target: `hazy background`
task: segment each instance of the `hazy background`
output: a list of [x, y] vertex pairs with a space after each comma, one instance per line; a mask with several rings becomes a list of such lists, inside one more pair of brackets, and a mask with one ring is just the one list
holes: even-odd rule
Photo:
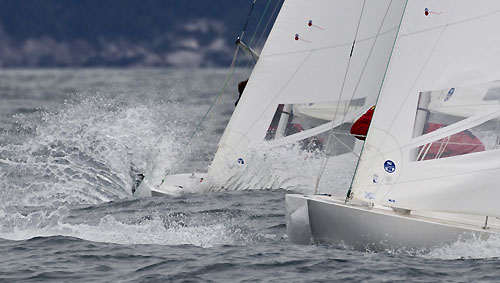
[[[5, 68], [62, 67], [224, 67], [229, 65], [232, 55], [235, 39], [240, 34], [252, 4], [252, 0], [10, 0], [0, 0], [0, 67]], [[263, 44], [265, 36], [273, 21], [267, 26], [269, 19], [276, 17], [273, 13], [283, 0], [257, 0], [247, 31], [246, 40], [258, 49]]]

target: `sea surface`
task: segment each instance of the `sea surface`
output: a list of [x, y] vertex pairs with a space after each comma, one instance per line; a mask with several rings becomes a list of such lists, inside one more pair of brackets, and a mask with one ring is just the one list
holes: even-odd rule
[[[315, 180], [317, 170], [314, 156], [268, 151], [265, 170], [251, 170], [241, 178], [239, 185], [216, 191], [188, 189], [166, 197], [151, 197], [147, 190], [132, 195], [136, 173], [144, 173], [146, 177], [178, 173], [206, 171], [217, 148], [217, 143], [234, 108], [237, 82], [248, 77], [249, 69], [238, 70], [221, 93], [228, 69], [183, 70], [163, 69], [86, 69], [80, 70], [49, 69], [45, 70], [0, 70], [0, 282], [491, 282], [500, 281], [500, 239], [477, 240], [445, 246], [420, 254], [359, 252], [328, 245], [297, 245], [290, 243], [286, 234], [284, 196], [290, 192], [311, 192], [314, 182], [309, 186], [292, 186], [291, 179]], [[350, 181], [349, 170], [356, 162], [342, 159], [337, 169], [327, 171], [330, 181], [322, 184], [324, 192], [342, 195]]]

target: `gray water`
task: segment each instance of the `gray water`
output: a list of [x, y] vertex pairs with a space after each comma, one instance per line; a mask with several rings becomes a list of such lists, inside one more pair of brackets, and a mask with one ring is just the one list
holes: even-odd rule
[[[356, 282], [364, 281], [375, 282], [489, 282], [500, 281], [500, 239], [478, 240], [445, 246], [422, 255], [359, 252], [326, 245], [296, 245], [289, 242], [286, 233], [284, 207], [284, 197], [293, 187], [283, 190], [285, 182], [278, 181], [269, 186], [259, 182], [274, 172], [253, 171], [243, 178], [254, 186], [244, 190], [233, 188], [218, 192], [190, 191], [168, 197], [132, 196], [133, 172], [162, 172], [179, 173], [206, 170], [216, 149], [218, 140], [231, 114], [236, 96], [235, 83], [248, 76], [248, 70], [240, 70], [197, 132], [193, 134], [221, 87], [227, 70], [113, 70], [0, 70], [0, 282], [163, 282], [167, 281], [182, 282], [309, 282], [313, 281]], [[290, 179], [283, 168], [299, 167], [307, 162], [284, 158], [288, 163], [273, 162], [276, 178]], [[332, 181], [338, 184], [349, 182], [350, 175], [337, 170]]]

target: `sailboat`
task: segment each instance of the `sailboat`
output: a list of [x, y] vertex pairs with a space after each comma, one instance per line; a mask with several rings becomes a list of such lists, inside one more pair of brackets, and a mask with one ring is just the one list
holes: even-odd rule
[[[321, 143], [322, 147], [313, 148], [322, 159], [316, 180], [309, 184], [311, 195], [287, 194], [286, 199], [286, 219], [289, 238], [294, 243], [332, 243], [360, 250], [427, 250], [438, 246], [472, 238], [487, 238], [500, 232], [499, 182], [500, 160], [499, 142], [500, 124], [500, 1], [431, 0], [285, 0], [240, 100], [219, 143], [218, 149], [207, 173], [194, 173], [168, 176], [154, 191], [161, 193], [201, 183], [213, 190], [234, 186], [233, 181], [255, 162], [251, 148], [262, 143], [277, 147], [300, 143], [309, 151], [308, 145]], [[352, 174], [352, 183], [342, 189], [347, 196], [322, 195], [322, 180], [336, 173], [328, 165], [342, 159], [344, 155], [358, 159]], [[361, 142], [349, 135], [349, 125], [375, 104], [375, 112], [365, 141]]]
[[[500, 58], [497, 47], [500, 41], [500, 2], [496, 1], [392, 1], [392, 5], [401, 2], [401, 17], [391, 54], [381, 87], [373, 118], [346, 199], [327, 196], [290, 194], [286, 196], [287, 216], [287, 231], [292, 242], [305, 244], [315, 242], [336, 244], [360, 250], [382, 251], [386, 250], [425, 251], [458, 241], [473, 239], [485, 239], [499, 232], [500, 207], [497, 202], [500, 196], [499, 179], [500, 162], [498, 158], [500, 99], [498, 95], [500, 74]], [[356, 10], [360, 19], [369, 18], [377, 13], [365, 6]], [[362, 22], [357, 27], [360, 31], [364, 28]], [[354, 1], [344, 5], [357, 5]], [[480, 140], [480, 144], [470, 142]]]

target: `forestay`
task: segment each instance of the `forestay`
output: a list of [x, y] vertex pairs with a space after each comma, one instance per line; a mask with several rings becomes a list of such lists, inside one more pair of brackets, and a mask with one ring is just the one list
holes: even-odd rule
[[330, 129], [360, 115], [375, 103], [385, 72], [405, 4], [405, 0], [379, 0], [375, 1], [353, 0], [286, 0], [280, 12], [240, 101], [234, 112], [222, 138], [217, 152], [209, 171], [212, 179], [220, 173], [238, 162], [242, 163], [246, 161], [246, 151], [251, 143], [264, 141], [272, 120], [280, 105], [303, 105], [322, 104], [333, 105], [326, 117], [334, 119], [329, 124], [325, 121], [316, 128], [283, 138], [284, 142], [293, 142]]
[[500, 0], [443, 0], [439, 1], [409, 0], [407, 4], [393, 53], [371, 125], [352, 186], [353, 197], [373, 203], [413, 210], [435, 211], [495, 216], [500, 216], [498, 201], [500, 197], [500, 152], [498, 148], [500, 105]]

